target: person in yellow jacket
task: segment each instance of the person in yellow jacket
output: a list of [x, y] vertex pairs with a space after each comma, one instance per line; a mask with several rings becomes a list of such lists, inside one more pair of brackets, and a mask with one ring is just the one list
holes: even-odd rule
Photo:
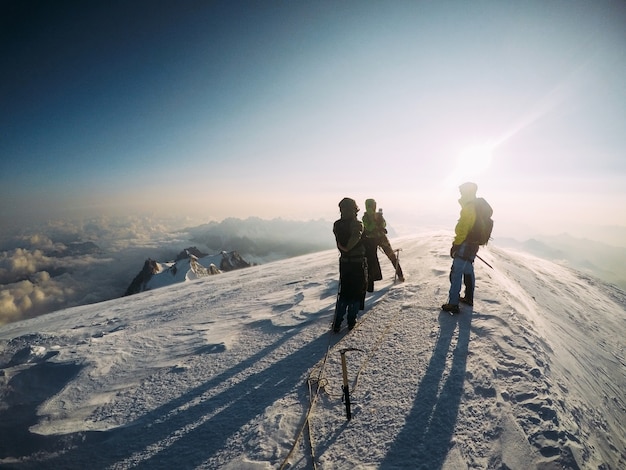
[[[459, 301], [473, 306], [474, 288], [475, 284], [474, 261], [479, 248], [478, 244], [467, 240], [476, 222], [476, 214], [475, 203], [478, 186], [472, 182], [467, 182], [459, 186], [460, 198], [458, 202], [461, 206], [460, 216], [455, 227], [455, 237], [449, 254], [453, 259], [450, 276], [450, 286], [448, 302], [442, 306], [442, 310], [452, 313], [459, 313]], [[462, 282], [465, 286], [465, 293], [463, 297], [460, 296]]]
[[[379, 245], [391, 262], [394, 268], [400, 282], [404, 282], [404, 278], [402, 269], [395, 253], [388, 239], [387, 235], [386, 222], [382, 213], [382, 209], [376, 212], [377, 205], [375, 200], [370, 198], [365, 201], [366, 210], [362, 218], [363, 226], [363, 235], [366, 246], [366, 254], [368, 258], [368, 266], [370, 270], [370, 279], [374, 280], [381, 280], [382, 276], [378, 262], [377, 253], [376, 249]], [[368, 291], [373, 291], [373, 281], [368, 286]]]

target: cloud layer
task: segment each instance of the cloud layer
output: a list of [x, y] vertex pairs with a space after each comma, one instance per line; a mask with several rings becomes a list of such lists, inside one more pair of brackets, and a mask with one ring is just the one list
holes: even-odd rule
[[[171, 262], [184, 247], [196, 246], [206, 253], [213, 254], [222, 251], [238, 251], [246, 261], [259, 264], [334, 247], [331, 222], [325, 220], [293, 221], [279, 219], [265, 220], [254, 217], [243, 219], [230, 218], [198, 226], [186, 218], [142, 217], [109, 218], [105, 217], [71, 222], [53, 222], [29, 231], [2, 237], [0, 241], [0, 324], [36, 316], [69, 307], [105, 301], [122, 296], [147, 259]], [[543, 239], [540, 247], [530, 241], [524, 244], [500, 237], [494, 240], [494, 244], [514, 246], [542, 257], [564, 263], [625, 288], [626, 274], [623, 269], [626, 259], [626, 249], [584, 239], [561, 236]], [[390, 226], [390, 236], [396, 236], [395, 231]]]
[[170, 256], [188, 242], [172, 229], [173, 226], [181, 226], [181, 221], [159, 220], [146, 217], [129, 217], [117, 219], [104, 218], [78, 222], [53, 222], [27, 233], [5, 238], [0, 245], [0, 324], [32, 317], [68, 307], [104, 301], [121, 296], [146, 257]]
[[69, 307], [99, 302], [123, 296], [131, 282], [148, 258], [164, 261], [173, 260], [182, 249], [196, 245], [209, 254], [236, 250], [249, 262], [261, 263], [334, 247], [329, 222], [323, 221], [295, 222], [277, 219], [271, 221], [254, 218], [243, 220], [233, 218], [185, 229], [180, 228], [191, 226], [190, 221], [184, 218], [142, 217], [101, 218], [70, 222], [55, 221], [26, 233], [7, 237], [0, 242], [0, 324], [36, 316]]

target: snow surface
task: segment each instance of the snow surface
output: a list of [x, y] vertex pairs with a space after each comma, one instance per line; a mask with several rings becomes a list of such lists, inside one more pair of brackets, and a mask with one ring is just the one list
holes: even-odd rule
[[[453, 317], [438, 308], [447, 298], [450, 234], [438, 233], [392, 240], [394, 248], [402, 248], [401, 259], [407, 282], [394, 285], [391, 263], [381, 254], [384, 280], [377, 282], [353, 332], [330, 333], [338, 276], [337, 252], [332, 250], [225, 273], [98, 304], [69, 309], [0, 327], [0, 464], [1, 468], [110, 469], [140, 468], [265, 469], [626, 469], [626, 293], [569, 269], [524, 254], [490, 247], [479, 254], [494, 267], [493, 271], [477, 260], [476, 304]], [[352, 417], [348, 421], [342, 397], [342, 355], [346, 362]]]

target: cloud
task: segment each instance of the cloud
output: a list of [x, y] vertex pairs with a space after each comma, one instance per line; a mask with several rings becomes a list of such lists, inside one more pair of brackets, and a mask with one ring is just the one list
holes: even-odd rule
[[40, 233], [37, 233], [26, 237], [25, 238], [28, 243], [27, 247], [28, 246], [32, 249], [49, 250], [58, 249], [63, 247], [63, 243], [55, 243], [47, 236]]
[[0, 283], [4, 284], [14, 282], [23, 279], [32, 274], [36, 273], [40, 270], [52, 265], [50, 261], [41, 250], [37, 250], [31, 251], [24, 248], [18, 248], [14, 250], [0, 253]]
[[72, 279], [68, 277], [52, 278], [48, 272], [42, 271], [33, 275], [31, 279], [4, 285], [0, 290], [0, 323], [3, 323], [36, 316], [64, 307], [76, 295]]
[[0, 240], [0, 324], [36, 316], [69, 307], [99, 302], [122, 296], [133, 278], [141, 268], [146, 258], [171, 259], [183, 248], [190, 246], [184, 232], [176, 230], [187, 222], [186, 218], [162, 219], [145, 216], [119, 218], [103, 217], [70, 221], [54, 221], [25, 233]]
[[97, 258], [90, 256], [59, 258], [48, 257], [39, 250], [31, 251], [19, 248], [10, 252], [1, 253], [0, 270], [0, 323], [32, 317], [67, 307], [106, 300], [121, 295], [120, 290], [111, 288], [110, 275], [113, 262], [112, 258]]

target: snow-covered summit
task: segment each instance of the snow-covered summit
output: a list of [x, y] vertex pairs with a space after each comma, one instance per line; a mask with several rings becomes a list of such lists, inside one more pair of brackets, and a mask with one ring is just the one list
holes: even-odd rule
[[150, 259], [146, 260], [142, 269], [133, 280], [127, 290], [125, 295], [130, 295], [183, 282], [238, 269], [249, 267], [250, 263], [246, 261], [235, 251], [228, 252], [224, 251], [214, 255], [209, 255], [202, 253], [193, 246], [180, 253], [174, 261], [160, 262]]
[[[407, 282], [394, 285], [391, 263], [381, 258], [385, 280], [377, 282], [354, 331], [337, 335], [330, 330], [337, 289], [338, 263], [335, 249], [195, 280], [107, 302], [64, 310], [0, 327], [0, 465], [4, 468], [52, 468], [355, 469], [620, 469], [626, 467], [626, 347], [626, 293], [574, 271], [534, 257], [491, 247], [480, 253], [495, 269], [477, 262], [477, 288], [474, 307], [452, 316], [440, 310], [448, 289], [450, 235], [434, 234], [391, 241], [400, 249]], [[352, 419], [348, 422], [342, 398], [341, 351], [345, 353], [352, 405]]]

